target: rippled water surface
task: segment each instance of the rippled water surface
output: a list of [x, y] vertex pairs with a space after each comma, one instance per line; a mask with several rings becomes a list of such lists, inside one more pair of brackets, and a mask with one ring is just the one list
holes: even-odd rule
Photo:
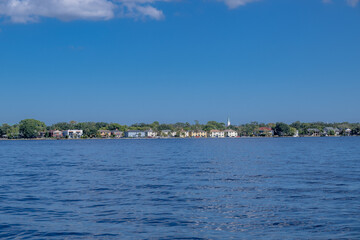
[[0, 238], [9, 239], [192, 239], [336, 239], [342, 238], [360, 239], [360, 138], [354, 137], [335, 138], [231, 139], [90, 140], [48, 141], [0, 141]]

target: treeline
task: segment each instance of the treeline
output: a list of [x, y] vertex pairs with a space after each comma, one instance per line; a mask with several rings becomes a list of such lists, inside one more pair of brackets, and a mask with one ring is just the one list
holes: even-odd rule
[[208, 132], [215, 129], [219, 130], [232, 129], [238, 132], [239, 136], [264, 136], [264, 128], [271, 130], [273, 135], [284, 136], [291, 136], [297, 133], [300, 135], [307, 135], [309, 129], [317, 129], [322, 132], [326, 128], [331, 127], [339, 130], [340, 135], [345, 135], [345, 130], [351, 130], [351, 135], [360, 135], [360, 123], [350, 123], [346, 122], [338, 123], [326, 123], [322, 122], [304, 123], [298, 121], [290, 124], [280, 122], [276, 123], [262, 123], [254, 122], [238, 125], [233, 125], [226, 127], [225, 123], [210, 121], [205, 124], [200, 124], [199, 121], [195, 121], [194, 124], [187, 123], [161, 124], [156, 121], [152, 123], [136, 123], [129, 126], [116, 123], [96, 122], [77, 122], [73, 121], [67, 122], [61, 122], [48, 126], [43, 122], [33, 119], [26, 119], [21, 121], [17, 124], [11, 125], [5, 123], [0, 126], [0, 137], [9, 139], [28, 138], [49, 137], [49, 131], [54, 130], [61, 130], [59, 131], [74, 129], [83, 130], [83, 137], [88, 138], [94, 138], [99, 136], [99, 130], [118, 130], [124, 132], [130, 130], [147, 130], [151, 129], [156, 132], [161, 132], [162, 130], [181, 131], [198, 131], [202, 130]]

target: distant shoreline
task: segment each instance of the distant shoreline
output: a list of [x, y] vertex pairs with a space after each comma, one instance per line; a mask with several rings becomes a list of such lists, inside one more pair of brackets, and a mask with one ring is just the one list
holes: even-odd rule
[[208, 137], [204, 138], [204, 137], [200, 138], [192, 137], [182, 138], [178, 137], [174, 137], [152, 138], [101, 138], [72, 138], [74, 139], [64, 138], [59, 139], [53, 138], [37, 138], [29, 139], [25, 138], [17, 139], [12, 139], [0, 138], [0, 141], [50, 141], [48, 140], [55, 141], [63, 141], [84, 140], [157, 140], [162, 139], [160, 140], [171, 139], [268, 139], [277, 138], [275, 139], [282, 138], [338, 138], [347, 137], [345, 138], [352, 137], [359, 137], [357, 136], [301, 136], [297, 137], [287, 136], [277, 137], [279, 136], [269, 137], [263, 137], [255, 136], [253, 137], [245, 136], [243, 137], [230, 137], [218, 138]]

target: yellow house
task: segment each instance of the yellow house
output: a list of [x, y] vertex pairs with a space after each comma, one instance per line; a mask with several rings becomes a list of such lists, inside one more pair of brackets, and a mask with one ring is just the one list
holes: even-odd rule
[[190, 137], [199, 138], [206, 138], [207, 136], [207, 132], [205, 131], [199, 130], [201, 131], [191, 131], [189, 135]]

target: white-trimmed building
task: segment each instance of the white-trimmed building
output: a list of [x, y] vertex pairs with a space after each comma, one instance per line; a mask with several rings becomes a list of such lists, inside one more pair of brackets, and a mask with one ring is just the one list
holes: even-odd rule
[[66, 130], [64, 131], [63, 132], [63, 136], [66, 137], [73, 139], [76, 138], [81, 138], [83, 134], [83, 130]]
[[157, 136], [157, 133], [151, 129], [150, 130], [146, 130], [145, 133], [146, 137], [151, 138], [153, 138]]
[[170, 130], [162, 130], [161, 132], [161, 136], [166, 137], [175, 137], [176, 136], [176, 132], [174, 132]]
[[180, 137], [183, 138], [188, 138], [189, 136], [189, 131], [181, 130], [180, 133]]
[[212, 138], [224, 138], [225, 136], [225, 132], [223, 131], [218, 130], [214, 129], [215, 130], [210, 130], [210, 135], [208, 135]]
[[235, 130], [229, 129], [227, 129], [223, 132], [225, 132], [225, 137], [237, 137], [238, 135], [238, 134]]
[[344, 130], [344, 134], [347, 136], [350, 136], [352, 131], [352, 130], [348, 128]]

